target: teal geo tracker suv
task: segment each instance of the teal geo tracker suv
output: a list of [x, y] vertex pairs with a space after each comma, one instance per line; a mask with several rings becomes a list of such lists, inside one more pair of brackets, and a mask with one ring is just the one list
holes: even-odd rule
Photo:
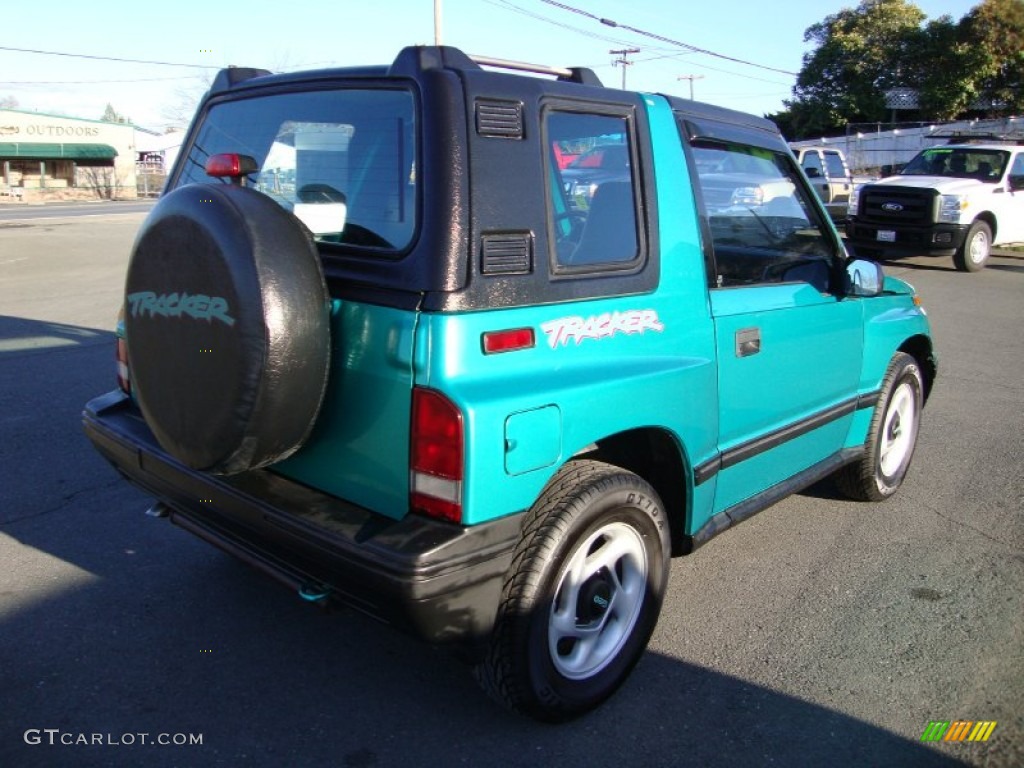
[[[605, 88], [588, 69], [557, 69], [467, 56], [452, 47], [405, 48], [390, 65], [279, 74], [244, 68], [223, 69], [202, 102], [164, 192], [137, 235], [128, 271], [118, 341], [119, 387], [87, 404], [83, 426], [96, 447], [125, 477], [157, 498], [152, 511], [287, 584], [307, 601], [344, 603], [466, 657], [486, 691], [516, 711], [550, 722], [579, 716], [612, 695], [642, 655], [660, 613], [671, 557], [687, 554], [732, 525], [829, 474], [850, 497], [880, 502], [895, 492], [907, 474], [936, 366], [927, 318], [912, 288], [868, 261], [852, 260], [776, 127], [765, 119], [673, 97]], [[588, 171], [585, 158], [617, 159]]]

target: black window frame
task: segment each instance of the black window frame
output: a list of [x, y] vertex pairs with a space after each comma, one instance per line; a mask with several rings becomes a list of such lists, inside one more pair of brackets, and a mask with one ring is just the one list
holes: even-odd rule
[[789, 180], [802, 191], [808, 215], [818, 227], [830, 248], [828, 294], [841, 295], [843, 288], [843, 276], [848, 255], [819, 198], [806, 179], [801, 165], [779, 135], [714, 119], [702, 118], [695, 120], [688, 114], [676, 109], [674, 115], [689, 172], [691, 185], [698, 208], [707, 284], [709, 290], [723, 290], [746, 289], [776, 286], [784, 283], [771, 281], [724, 286], [719, 284], [719, 271], [709, 212], [698, 170], [693, 144], [696, 141], [710, 141], [723, 144], [737, 144], [769, 151], [779, 156], [790, 168]]
[[[539, 114], [541, 144], [543, 151], [545, 224], [548, 244], [547, 259], [549, 276], [552, 281], [574, 280], [599, 277], [617, 277], [634, 275], [644, 270], [650, 257], [649, 240], [644, 206], [646, 193], [642, 169], [642, 160], [636, 107], [632, 105], [589, 102], [561, 99], [546, 99], [541, 102]], [[637, 242], [637, 255], [629, 261], [601, 262], [592, 264], [568, 265], [560, 263], [556, 246], [555, 213], [550, 203], [556, 194], [564, 197], [564, 190], [552, 190], [552, 178], [560, 176], [561, 169], [555, 167], [549, 131], [549, 118], [552, 113], [566, 113], [618, 118], [624, 120], [629, 156], [629, 173], [634, 208]]]

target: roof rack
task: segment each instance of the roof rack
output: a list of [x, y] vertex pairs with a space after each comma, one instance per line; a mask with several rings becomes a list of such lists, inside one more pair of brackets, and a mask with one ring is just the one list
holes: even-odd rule
[[927, 137], [931, 139], [945, 139], [949, 143], [996, 143], [1019, 144], [1024, 143], [1024, 132], [1018, 131], [1003, 134], [987, 133], [977, 133], [958, 131], [947, 133], [937, 133]]
[[468, 54], [469, 58], [478, 65], [517, 71], [522, 71], [555, 76], [559, 79], [590, 85], [602, 86], [601, 81], [591, 69], [579, 67], [569, 68], [547, 66], [511, 60]]

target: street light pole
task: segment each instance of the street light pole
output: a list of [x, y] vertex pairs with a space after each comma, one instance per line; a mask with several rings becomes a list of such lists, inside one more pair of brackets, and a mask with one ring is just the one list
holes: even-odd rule
[[629, 62], [627, 56], [640, 52], [639, 48], [631, 48], [633, 49], [610, 50], [609, 53], [621, 57], [613, 61], [613, 65], [622, 65], [622, 89], [626, 90], [626, 68], [634, 62]]
[[694, 80], [698, 79], [702, 79], [706, 76], [702, 75], [689, 74], [689, 75], [678, 76], [676, 80], [689, 80], [690, 100], [694, 100]]

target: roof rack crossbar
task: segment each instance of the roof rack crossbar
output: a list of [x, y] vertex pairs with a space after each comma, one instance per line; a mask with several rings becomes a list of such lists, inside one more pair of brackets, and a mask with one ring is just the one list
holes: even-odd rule
[[574, 73], [572, 69], [533, 64], [522, 62], [475, 55], [469, 55], [469, 58], [479, 65], [519, 71], [524, 71], [555, 76], [567, 79], [574, 77]]

